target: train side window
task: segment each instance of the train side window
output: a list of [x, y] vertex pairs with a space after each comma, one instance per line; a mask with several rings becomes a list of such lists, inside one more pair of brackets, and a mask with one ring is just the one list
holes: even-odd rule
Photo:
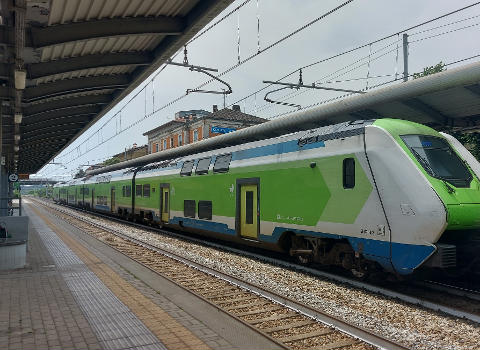
[[226, 154], [217, 156], [215, 162], [213, 170], [214, 173], [228, 172], [230, 163], [231, 162], [232, 154], [230, 153], [231, 154]]
[[126, 197], [126, 186], [122, 186], [122, 196], [125, 197]]
[[203, 158], [198, 161], [197, 166], [195, 172], [195, 174], [201, 175], [202, 174], [207, 174], [210, 166], [211, 161], [211, 157], [207, 157], [209, 158]]
[[89, 195], [89, 188], [84, 188], [84, 195]]
[[212, 202], [210, 201], [199, 201], [198, 204], [198, 215], [199, 219], [213, 220], [212, 219]]
[[130, 197], [131, 195], [131, 186], [129, 185], [127, 186], [126, 187], [126, 197]]
[[351, 189], [355, 187], [355, 162], [354, 158], [345, 158], [343, 161], [343, 187], [346, 189]]
[[187, 217], [195, 218], [195, 200], [184, 200], [184, 216]]
[[135, 193], [137, 197], [141, 197], [142, 195], [142, 185], [136, 185], [136, 191]]
[[253, 204], [254, 192], [252, 191], [246, 191], [246, 224], [253, 224], [254, 212]]
[[144, 184], [143, 187], [143, 197], [150, 197], [150, 184]]
[[180, 174], [182, 176], [190, 176], [192, 172], [195, 160], [191, 160], [189, 161], [185, 161], [183, 164]]

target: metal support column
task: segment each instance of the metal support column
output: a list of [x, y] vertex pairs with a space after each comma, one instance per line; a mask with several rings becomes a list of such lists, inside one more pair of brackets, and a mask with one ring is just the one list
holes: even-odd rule
[[403, 80], [405, 83], [408, 79], [408, 34], [404, 33], [403, 36], [403, 57], [404, 65]]
[[7, 208], [8, 204], [8, 198], [7, 200], [8, 192], [8, 187], [9, 185], [8, 180], [8, 176], [6, 167], [6, 163], [2, 165], [3, 159], [6, 162], [5, 155], [3, 151], [3, 109], [0, 105], [0, 216], [6, 216], [8, 212]]
[[9, 186], [8, 175], [7, 171], [6, 166], [2, 165], [0, 165], [0, 216], [7, 216], [8, 214], [8, 200]]

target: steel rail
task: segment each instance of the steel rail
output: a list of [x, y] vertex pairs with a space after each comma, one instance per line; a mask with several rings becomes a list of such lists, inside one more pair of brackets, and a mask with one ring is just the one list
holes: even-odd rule
[[438, 291], [446, 292], [450, 294], [468, 298], [474, 300], [480, 301], [480, 291], [466, 288], [449, 284], [436, 281], [428, 280], [421, 281], [414, 283], [419, 286], [430, 289]]
[[[96, 224], [83, 217], [75, 217], [76, 219], [106, 231], [151, 250], [155, 251], [161, 254], [198, 270], [226, 281], [232, 284], [261, 296], [274, 302], [282, 305], [306, 316], [317, 320], [342, 332], [368, 343], [381, 349], [396, 350], [404, 350], [409, 348], [376, 334], [362, 327], [351, 324], [341, 319], [322, 311], [303, 304], [254, 284], [240, 279], [217, 270], [203, 265], [174, 253], [155, 246], [136, 238], [134, 238], [114, 229], [108, 228], [100, 224]], [[70, 213], [57, 208], [49, 207], [53, 209], [73, 217]]]

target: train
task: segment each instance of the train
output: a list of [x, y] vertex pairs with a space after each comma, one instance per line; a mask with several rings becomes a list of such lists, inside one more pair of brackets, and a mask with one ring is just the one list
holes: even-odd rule
[[404, 120], [386, 118], [371, 120], [355, 120], [176, 158], [86, 177], [54, 185], [53, 198], [55, 202], [109, 214], [122, 218], [233, 242], [241, 246], [252, 246], [288, 254], [299, 262], [343, 267], [359, 278], [381, 271], [402, 277], [424, 270], [447, 270], [467, 266], [480, 250], [475, 245], [480, 227], [480, 163], [456, 138], [424, 125]]

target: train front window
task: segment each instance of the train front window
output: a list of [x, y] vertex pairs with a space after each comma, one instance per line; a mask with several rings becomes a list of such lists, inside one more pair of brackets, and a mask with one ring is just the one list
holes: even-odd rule
[[425, 170], [431, 176], [448, 182], [456, 187], [469, 187], [472, 176], [465, 164], [453, 150], [446, 140], [441, 138], [427, 135], [403, 135], [402, 139], [415, 157]]

